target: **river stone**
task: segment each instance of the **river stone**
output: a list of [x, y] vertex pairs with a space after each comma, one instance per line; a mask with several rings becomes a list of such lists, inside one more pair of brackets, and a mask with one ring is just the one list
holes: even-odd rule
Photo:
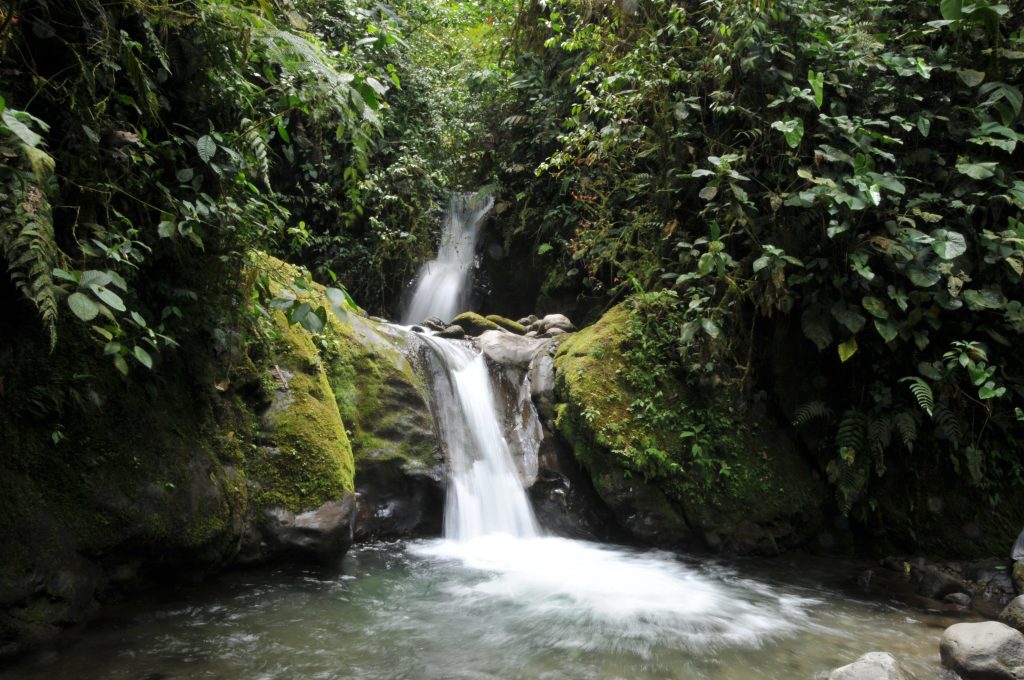
[[834, 670], [828, 675], [828, 680], [914, 680], [915, 676], [904, 668], [894, 656], [888, 653], [878, 652], [872, 652], [862, 656], [852, 663]]
[[947, 594], [943, 599], [944, 602], [965, 608], [969, 608], [972, 602], [971, 598], [968, 594], [961, 592]]
[[529, 325], [528, 330], [534, 330], [540, 333], [551, 331], [553, 329], [559, 329], [566, 332], [573, 332], [577, 329], [568, 318], [561, 314], [550, 314], [535, 322]]
[[1024, 634], [1000, 622], [989, 621], [976, 623], [959, 623], [951, 626], [943, 633], [940, 644], [940, 653], [943, 665], [959, 674], [963, 680], [1024, 680]]
[[1019, 631], [1024, 632], [1024, 595], [1020, 595], [1010, 602], [1003, 610], [999, 616], [999, 621]]
[[1014, 561], [1024, 561], [1024, 529], [1018, 536], [1014, 544], [1011, 552], [1011, 556]]
[[453, 325], [462, 327], [468, 336], [477, 336], [488, 330], [500, 330], [500, 326], [477, 313], [473, 312], [463, 312], [455, 317], [452, 321]]
[[522, 335], [527, 331], [524, 325], [501, 316], [497, 315], [489, 315], [484, 318], [496, 324], [502, 328], [517, 335]]
[[466, 331], [461, 326], [453, 325], [447, 327], [438, 333], [439, 337], [451, 339], [460, 339], [466, 337]]
[[516, 322], [525, 327], [526, 327], [536, 322], [539, 318], [535, 315], [530, 315], [520, 319]]
[[436, 332], [443, 332], [448, 326], [445, 322], [436, 316], [432, 316], [422, 321], [420, 325]]
[[274, 507], [266, 509], [266, 521], [263, 528], [264, 539], [272, 555], [328, 563], [340, 560], [352, 543], [356, 508], [354, 494], [346, 494], [342, 499], [328, 502], [313, 510], [298, 515], [282, 507]]
[[966, 593], [968, 589], [959, 576], [941, 566], [933, 564], [923, 564], [915, 566], [912, 576], [917, 581], [916, 592], [920, 595], [933, 599], [942, 600], [945, 596], [955, 593]]

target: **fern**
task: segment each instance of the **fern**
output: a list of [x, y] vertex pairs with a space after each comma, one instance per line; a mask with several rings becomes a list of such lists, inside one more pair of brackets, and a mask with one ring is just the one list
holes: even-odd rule
[[155, 93], [155, 89], [146, 72], [146, 68], [140, 60], [136, 52], [142, 50], [142, 45], [134, 40], [125, 32], [121, 30], [119, 55], [120, 61], [140, 103], [138, 103], [143, 113], [151, 120], [156, 120], [159, 114], [160, 105]]
[[843, 415], [838, 426], [835, 439], [835, 447], [843, 458], [852, 461], [860, 454], [866, 453], [868, 449], [867, 444], [867, 430], [866, 426], [867, 420], [864, 414], [858, 409], [850, 407]]
[[899, 380], [899, 382], [909, 383], [909, 389], [916, 399], [919, 406], [931, 417], [934, 411], [934, 397], [932, 389], [928, 383], [920, 377], [914, 376], [907, 376]]
[[43, 188], [54, 166], [52, 158], [39, 149], [22, 144], [21, 149], [30, 171], [12, 167], [0, 167], [0, 204], [3, 208], [0, 212], [0, 253], [6, 261], [10, 277], [15, 286], [36, 308], [48, 336], [51, 350], [55, 347], [57, 338], [56, 324], [58, 313], [57, 289], [51, 274], [58, 261], [59, 255], [53, 228], [51, 207]]
[[813, 400], [803, 404], [796, 409], [793, 419], [793, 425], [799, 427], [806, 425], [812, 421], [817, 419], [828, 420], [833, 417], [833, 412], [823, 401]]
[[917, 435], [917, 422], [913, 412], [904, 410], [895, 415], [893, 422], [902, 442], [908, 451], [912, 451]]
[[270, 168], [269, 159], [269, 148], [265, 139], [256, 125], [247, 118], [243, 118], [241, 122], [243, 129], [241, 140], [245, 143], [255, 160], [260, 179], [269, 191], [271, 188], [269, 172]]
[[942, 403], [937, 406], [934, 413], [934, 419], [940, 431], [951, 443], [954, 449], [958, 449], [963, 438], [964, 432], [964, 428], [963, 423], [959, 416], [950, 409], [946, 404]]

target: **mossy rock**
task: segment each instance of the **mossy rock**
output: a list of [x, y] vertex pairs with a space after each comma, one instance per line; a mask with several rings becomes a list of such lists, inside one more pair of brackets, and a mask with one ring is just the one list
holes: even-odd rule
[[501, 327], [496, 323], [475, 312], [463, 312], [455, 317], [451, 324], [462, 327], [468, 335], [475, 336], [479, 335], [488, 330], [501, 330]]
[[526, 332], [526, 328], [522, 325], [510, 319], [497, 315], [487, 315], [485, 319], [510, 332], [520, 335], [524, 335]]
[[[822, 486], [782, 432], [765, 418], [757, 418], [735, 406], [742, 400], [727, 386], [698, 390], [675, 379], [665, 382], [661, 395], [650, 400], [649, 410], [688, 415], [689, 420], [675, 419], [655, 427], [632, 412], [639, 396], [627, 379], [630, 311], [621, 304], [605, 314], [597, 323], [564, 340], [556, 356], [556, 399], [560, 402], [556, 424], [592, 477], [596, 490], [618, 517], [634, 518], [624, 527], [644, 540], [659, 543], [684, 543], [689, 533], [697, 535], [713, 548], [739, 552], [771, 552], [801, 542], [809, 535], [825, 499]], [[689, 448], [693, 431], [706, 433], [707, 448], [699, 457]], [[655, 464], [643, 459], [654, 454], [660, 457]]]

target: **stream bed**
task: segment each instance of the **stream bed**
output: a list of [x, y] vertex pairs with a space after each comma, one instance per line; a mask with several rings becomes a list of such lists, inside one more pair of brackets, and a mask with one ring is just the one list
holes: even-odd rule
[[5, 680], [65, 678], [101, 680], [243, 679], [247, 680], [410, 679], [614, 679], [667, 678], [721, 680], [817, 678], [869, 651], [891, 651], [922, 679], [942, 677], [937, 644], [948, 617], [863, 598], [840, 587], [858, 566], [807, 557], [721, 562], [550, 537], [524, 539], [498, 535], [462, 542], [436, 540], [354, 546], [338, 570], [262, 570], [225, 574], [213, 580], [108, 609], [104, 619], [68, 634], [59, 647], [28, 658], [0, 675]]

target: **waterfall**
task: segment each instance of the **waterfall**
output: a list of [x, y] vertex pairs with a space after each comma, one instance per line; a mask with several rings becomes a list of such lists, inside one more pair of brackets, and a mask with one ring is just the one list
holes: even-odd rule
[[451, 540], [464, 541], [492, 534], [502, 534], [522, 538], [537, 537], [540, 531], [499, 422], [491, 379], [482, 354], [466, 342], [424, 336], [437, 365], [432, 387], [434, 411], [450, 468], [444, 520], [444, 537]]
[[447, 322], [466, 308], [470, 278], [470, 273], [473, 266], [479, 227], [493, 205], [493, 197], [476, 194], [456, 194], [451, 197], [437, 257], [423, 266], [418, 275], [418, 284], [402, 318], [404, 324], [416, 324], [431, 316], [436, 316]]

